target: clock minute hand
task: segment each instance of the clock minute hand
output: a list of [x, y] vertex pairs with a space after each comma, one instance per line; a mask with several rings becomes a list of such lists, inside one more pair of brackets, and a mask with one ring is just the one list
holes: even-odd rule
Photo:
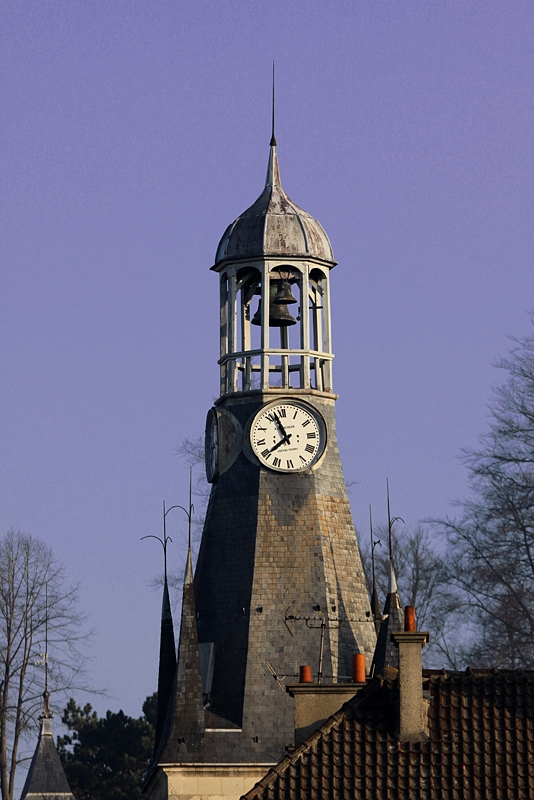
[[285, 437], [288, 435], [280, 420], [279, 416], [275, 413], [273, 412], [276, 422], [283, 436]]

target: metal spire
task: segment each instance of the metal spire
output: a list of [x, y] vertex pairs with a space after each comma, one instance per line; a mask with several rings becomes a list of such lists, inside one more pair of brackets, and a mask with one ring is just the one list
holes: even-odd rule
[[49, 693], [48, 670], [48, 575], [47, 573], [45, 584], [45, 651], [44, 655], [45, 675], [45, 688], [43, 694], [44, 704], [42, 717], [50, 719], [52, 715], [49, 704], [50, 692]]
[[272, 70], [272, 134], [270, 142], [270, 146], [276, 146], [277, 144], [275, 136], [275, 63], [273, 59]]
[[392, 543], [393, 524], [398, 521], [404, 522], [404, 520], [399, 516], [391, 518], [390, 507], [389, 482], [387, 477], [386, 481], [387, 489], [387, 499], [388, 521], [388, 534], [389, 554], [392, 572], [393, 572], [394, 566]]
[[381, 542], [379, 539], [375, 540], [373, 534], [372, 511], [371, 505], [369, 505], [369, 517], [370, 527], [371, 547], [372, 569], [372, 584], [371, 607], [375, 624], [375, 628], [378, 633], [382, 617], [380, 610], [380, 606], [376, 586], [375, 561], [374, 551], [377, 545], [381, 547]]

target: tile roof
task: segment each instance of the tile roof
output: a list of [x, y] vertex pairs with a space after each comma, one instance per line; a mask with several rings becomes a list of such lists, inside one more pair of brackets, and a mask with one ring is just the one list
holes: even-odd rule
[[426, 675], [423, 680], [424, 695], [428, 702], [428, 740], [416, 743], [401, 743], [398, 738], [398, 685], [394, 670], [388, 670], [389, 681], [382, 676], [373, 679], [302, 744], [286, 757], [243, 797], [247, 800], [316, 800], [326, 798], [349, 800], [521, 800], [534, 800], [534, 672], [475, 672]]

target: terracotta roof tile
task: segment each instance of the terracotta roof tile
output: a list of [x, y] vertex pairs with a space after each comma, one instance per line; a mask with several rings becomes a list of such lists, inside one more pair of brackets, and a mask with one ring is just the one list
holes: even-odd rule
[[534, 800], [534, 672], [496, 672], [492, 673], [453, 673], [426, 678], [424, 684], [429, 700], [429, 740], [416, 743], [401, 743], [397, 737], [398, 691], [395, 683], [374, 679], [317, 731], [276, 766], [245, 796], [246, 800], [316, 800], [324, 798], [351, 800], [498, 800]]

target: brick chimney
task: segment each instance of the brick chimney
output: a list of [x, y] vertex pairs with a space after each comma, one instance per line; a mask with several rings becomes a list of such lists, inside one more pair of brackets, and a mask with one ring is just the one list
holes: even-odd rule
[[396, 631], [391, 634], [391, 638], [398, 649], [399, 663], [399, 683], [400, 705], [399, 736], [402, 741], [420, 741], [428, 738], [427, 704], [423, 699], [422, 676], [422, 649], [428, 641], [429, 633], [416, 631], [415, 610], [413, 606], [405, 606], [404, 631]]

